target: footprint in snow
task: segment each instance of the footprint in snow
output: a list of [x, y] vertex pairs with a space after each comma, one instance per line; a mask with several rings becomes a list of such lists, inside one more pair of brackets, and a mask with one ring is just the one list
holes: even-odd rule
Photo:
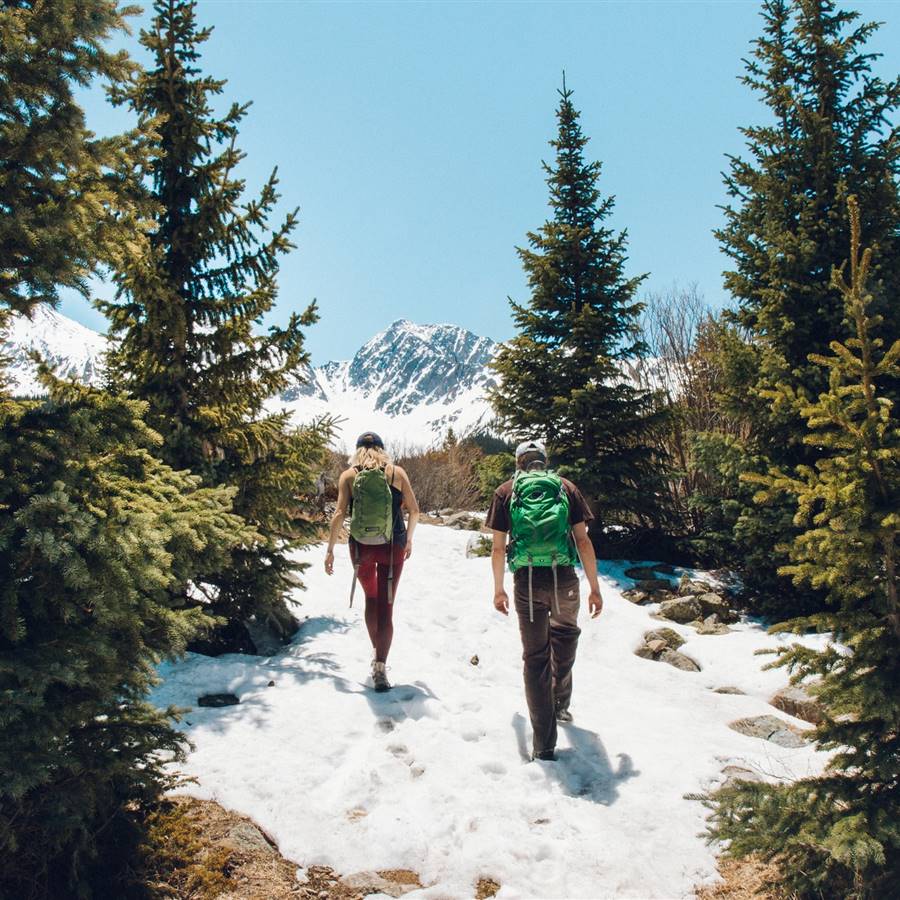
[[383, 718], [376, 721], [376, 726], [382, 733], [389, 733], [393, 731], [395, 727], [395, 724], [393, 720], [389, 718]]

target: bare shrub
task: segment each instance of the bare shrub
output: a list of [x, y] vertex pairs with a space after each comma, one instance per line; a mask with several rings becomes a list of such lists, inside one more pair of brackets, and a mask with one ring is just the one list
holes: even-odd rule
[[405, 469], [415, 492], [421, 510], [425, 512], [447, 508], [466, 510], [481, 508], [480, 493], [476, 464], [483, 454], [478, 448], [463, 442], [448, 441], [439, 449], [428, 450], [404, 448], [394, 457], [397, 463]]

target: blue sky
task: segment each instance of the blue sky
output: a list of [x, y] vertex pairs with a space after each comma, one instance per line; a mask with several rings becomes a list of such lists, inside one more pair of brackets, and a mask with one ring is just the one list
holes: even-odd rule
[[[760, 121], [764, 108], [737, 79], [760, 25], [758, 0], [657, 0], [622, 2], [289, 2], [285, 0], [200, 0], [197, 19], [216, 28], [205, 47], [202, 66], [209, 75], [228, 79], [224, 101], [254, 101], [238, 141], [248, 155], [241, 173], [254, 191], [278, 164], [284, 208], [301, 207], [296, 249], [283, 263], [275, 322], [317, 297], [322, 317], [306, 337], [315, 363], [349, 356], [370, 336], [396, 318], [459, 324], [480, 334], [502, 340], [514, 334], [506, 296], [525, 301], [528, 291], [515, 249], [547, 216], [547, 191], [540, 162], [549, 159], [563, 69], [590, 141], [586, 153], [603, 161], [600, 190], [617, 198], [611, 225], [629, 230], [629, 274], [650, 272], [645, 291], [696, 282], [710, 304], [725, 304], [721, 275], [726, 263], [711, 232], [720, 222], [726, 154], [742, 151], [738, 126]], [[884, 24], [870, 48], [885, 54], [876, 68], [888, 78], [900, 71], [900, 1], [847, 4]], [[96, 87], [82, 97], [91, 126], [101, 134], [128, 124], [121, 111], [111, 110]], [[105, 321], [83, 299], [66, 297], [61, 311], [101, 331]], [[119, 41], [141, 55], [136, 36]]]

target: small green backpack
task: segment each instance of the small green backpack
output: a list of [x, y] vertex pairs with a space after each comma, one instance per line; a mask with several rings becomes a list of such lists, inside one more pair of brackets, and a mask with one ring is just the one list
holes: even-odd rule
[[380, 468], [358, 470], [352, 485], [352, 509], [350, 525], [350, 534], [359, 544], [380, 545], [392, 542], [394, 528], [391, 490], [384, 469]]
[[558, 566], [571, 566], [578, 563], [578, 556], [572, 540], [569, 519], [569, 499], [561, 479], [557, 474], [547, 470], [519, 471], [514, 478], [510, 506], [511, 540], [507, 549], [508, 564], [512, 573], [527, 566], [529, 570], [529, 616], [533, 620], [531, 589], [531, 570], [535, 567], [551, 567], [554, 575], [554, 599], [559, 613], [556, 586], [556, 571]]

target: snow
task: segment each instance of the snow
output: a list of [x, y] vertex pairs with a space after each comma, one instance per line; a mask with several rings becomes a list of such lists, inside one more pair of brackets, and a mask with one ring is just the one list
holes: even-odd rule
[[[345, 874], [368, 869], [409, 868], [418, 872], [427, 887], [406, 896], [428, 898], [472, 897], [479, 876], [501, 882], [500, 898], [690, 898], [696, 884], [715, 879], [714, 851], [702, 838], [706, 809], [683, 795], [702, 791], [719, 781], [723, 766], [734, 763], [778, 777], [796, 777], [820, 770], [825, 756], [810, 747], [789, 750], [733, 731], [726, 724], [743, 716], [776, 714], [801, 727], [809, 727], [769, 707], [767, 699], [788, 680], [784, 671], [761, 671], [767, 659], [753, 653], [790, 639], [767, 635], [761, 625], [742, 621], [730, 635], [700, 637], [686, 626], [670, 625], [689, 640], [681, 650], [702, 663], [702, 673], [690, 673], [632, 655], [644, 632], [663, 624], [620, 596], [632, 583], [621, 574], [630, 563], [601, 563], [604, 614], [592, 621], [582, 608], [582, 636], [574, 672], [573, 725], [561, 726], [558, 762], [529, 762], [530, 731], [524, 697], [517, 624], [493, 611], [490, 560], [464, 558], [469, 533], [421, 524], [399, 586], [389, 673], [395, 689], [376, 695], [367, 677], [371, 652], [359, 606], [348, 609], [351, 568], [345, 548], [338, 548], [333, 579], [323, 573], [321, 544], [301, 555], [310, 562], [301, 610], [306, 620], [293, 643], [271, 659], [233, 655], [213, 659], [195, 655], [163, 666], [154, 702], [191, 707], [203, 692], [235, 692], [241, 705], [217, 709], [193, 708], [181, 725], [195, 746], [184, 768], [198, 783], [183, 789], [249, 815], [276, 839], [282, 853], [302, 866], [326, 864]], [[744, 689], [747, 696], [715, 694], [712, 689], [726, 684]], [[803, 641], [817, 646], [825, 639], [813, 635]]]

